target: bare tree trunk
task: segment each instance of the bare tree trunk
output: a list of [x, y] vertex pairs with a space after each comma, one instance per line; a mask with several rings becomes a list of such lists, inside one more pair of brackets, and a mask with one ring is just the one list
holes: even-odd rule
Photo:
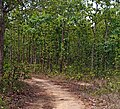
[[0, 0], [0, 77], [3, 73], [3, 63], [4, 57], [3, 53], [4, 49], [4, 40], [5, 26], [4, 19], [4, 15], [2, 7], [2, 0]]

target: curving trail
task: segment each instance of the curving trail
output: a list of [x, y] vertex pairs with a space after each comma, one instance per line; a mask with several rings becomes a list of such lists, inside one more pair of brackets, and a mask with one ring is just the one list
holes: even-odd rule
[[[30, 84], [33, 84], [38, 86], [44, 88], [49, 96], [54, 96], [53, 107], [52, 109], [85, 109], [85, 105], [84, 104], [81, 100], [74, 97], [74, 95], [73, 95], [66, 90], [64, 89], [62, 89], [62, 87], [58, 85], [56, 85], [52, 82], [48, 80], [41, 79], [35, 78], [34, 77], [30, 80], [25, 81]], [[37, 102], [32, 104], [32, 105], [25, 109], [45, 109], [43, 108], [42, 107], [41, 105], [43, 104], [39, 104], [39, 99]]]

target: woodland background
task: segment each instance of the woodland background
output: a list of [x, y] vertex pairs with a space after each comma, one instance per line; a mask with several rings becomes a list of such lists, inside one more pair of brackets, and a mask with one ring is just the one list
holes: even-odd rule
[[[4, 70], [2, 72], [2, 67], [0, 67], [2, 75], [3, 73], [2, 81], [4, 81], [4, 86], [8, 85], [12, 87], [15, 81], [22, 77], [27, 78], [29, 75], [29, 73], [52, 73], [56, 75], [60, 73], [68, 76], [68, 78], [77, 79], [79, 80], [85, 77], [87, 78], [95, 78], [93, 77], [102, 78], [107, 78], [120, 75], [120, 2], [116, 0], [68, 0], [30, 0], [26, 1], [14, 0], [10, 1], [6, 0], [0, 0], [1, 5], [0, 7], [1, 11], [0, 16], [1, 16], [0, 25], [1, 27], [0, 34], [2, 34], [2, 29], [6, 29], [5, 30], [5, 34], [0, 36], [0, 48], [1, 52], [0, 59], [2, 60], [4, 56], [4, 65], [0, 60], [0, 65], [3, 65]], [[4, 37], [4, 55], [2, 54], [3, 50], [3, 35]], [[2, 21], [5, 23], [4, 28], [2, 26]], [[3, 88], [1, 90], [5, 92], [6, 88]]]

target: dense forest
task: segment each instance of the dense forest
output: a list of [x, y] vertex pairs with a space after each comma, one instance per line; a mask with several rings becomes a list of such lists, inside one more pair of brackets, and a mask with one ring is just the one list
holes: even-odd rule
[[14, 81], [22, 77], [26, 78], [29, 73], [48, 73], [52, 72], [57, 73], [62, 73], [74, 78], [80, 79], [86, 75], [90, 75], [92, 77], [103, 77], [116, 75], [120, 74], [120, 0], [0, 0], [0, 70], [1, 80], [7, 82], [4, 84], [13, 84]]
[[[89, 73], [95, 73], [96, 76], [105, 75], [114, 71], [118, 71], [120, 68], [120, 36], [119, 38], [120, 30], [120, 7], [119, 2], [111, 1], [111, 2], [107, 0], [103, 2], [104, 1], [98, 0], [93, 1], [68, 0], [64, 1], [60, 0], [56, 1], [57, 0], [50, 0], [44, 1], [40, 0], [25, 2], [24, 5], [18, 1], [18, 2], [14, 1], [10, 2], [3, 0], [2, 4], [4, 17], [5, 28], [1, 23], [0, 27], [5, 29], [4, 44], [4, 72], [8, 71], [9, 72], [20, 64], [30, 65], [34, 65], [39, 67], [39, 71], [46, 72], [50, 71], [76, 73], [82, 73], [80, 74]], [[1, 33], [0, 40], [1, 48], [3, 48], [3, 37], [2, 30], [1, 28]], [[3, 58], [3, 51], [1, 50], [0, 57]], [[3, 62], [0, 62], [0, 66], [1, 66]], [[2, 67], [0, 71], [2, 73]], [[21, 6], [18, 4], [22, 4]]]

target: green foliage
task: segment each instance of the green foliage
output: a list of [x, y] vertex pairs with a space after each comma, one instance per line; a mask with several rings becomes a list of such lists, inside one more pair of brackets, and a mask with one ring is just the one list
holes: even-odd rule
[[52, 75], [59, 73], [64, 73], [68, 78], [79, 79], [83, 78], [85, 75], [85, 78], [104, 77], [104, 78], [109, 76], [116, 75], [116, 71], [120, 71], [120, 32], [120, 20], [119, 22], [120, 16], [119, 5], [117, 2], [101, 1], [86, 2], [82, 0], [53, 0], [49, 1], [37, 1], [25, 2], [25, 7], [20, 6], [9, 13], [6, 19], [5, 47], [4, 50], [5, 59], [4, 70], [4, 80], [7, 82], [4, 84], [13, 83], [21, 78], [28, 78], [30, 73], [43, 73], [58, 72]]
[[5, 101], [3, 101], [3, 100], [0, 96], [0, 109], [7, 109]]
[[[107, 77], [108, 81], [107, 87], [109, 91], [114, 92], [120, 93], [120, 79], [119, 81], [120, 75], [116, 75], [118, 76], [113, 76], [112, 78], [108, 78]], [[120, 73], [120, 72], [119, 71], [119, 73]]]
[[[94, 90], [92, 93], [92, 95], [100, 95], [112, 93], [118, 93], [119, 95], [120, 91], [120, 75], [117, 74], [118, 75], [112, 74], [112, 76], [108, 76], [107, 74], [106, 78], [103, 79], [102, 77], [101, 83], [101, 86], [99, 82], [97, 90]], [[104, 81], [103, 83], [102, 81], [102, 79]], [[118, 73], [120, 74], [120, 72]]]
[[1, 92], [6, 93], [10, 91], [19, 91], [19, 89], [18, 84], [20, 80], [22, 80], [30, 78], [30, 73], [31, 69], [30, 69], [29, 65], [28, 65], [24, 63], [19, 64], [15, 65], [12, 65], [12, 66], [8, 63], [9, 64], [5, 63], [4, 68], [4, 73], [3, 77], [1, 81], [1, 89], [0, 87]]

